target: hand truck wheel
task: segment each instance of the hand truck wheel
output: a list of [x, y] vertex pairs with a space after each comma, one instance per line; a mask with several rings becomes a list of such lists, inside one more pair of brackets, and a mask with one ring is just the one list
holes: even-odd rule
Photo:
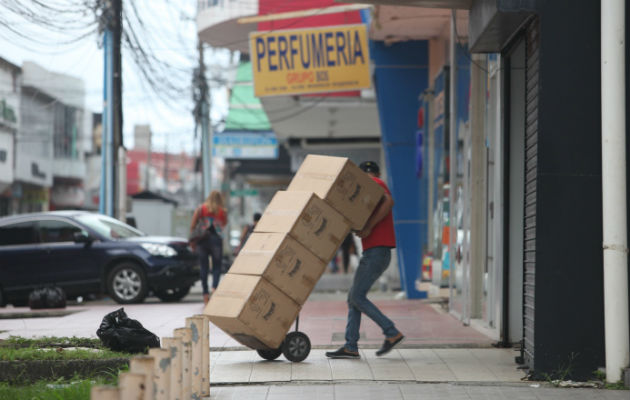
[[282, 349], [278, 348], [280, 349], [260, 349], [256, 350], [260, 357], [261, 357], [266, 360], [272, 361], [278, 358], [282, 353]]
[[294, 331], [287, 334], [283, 343], [282, 348], [282, 352], [285, 357], [290, 361], [295, 362], [300, 362], [304, 360], [308, 355], [310, 353], [311, 345], [310, 341], [307, 335], [303, 333], [298, 331]]

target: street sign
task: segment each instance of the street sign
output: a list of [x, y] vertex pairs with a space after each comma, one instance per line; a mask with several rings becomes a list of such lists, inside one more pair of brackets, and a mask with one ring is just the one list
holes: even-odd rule
[[259, 195], [259, 191], [256, 189], [238, 189], [234, 190], [231, 190], [230, 195], [230, 196], [235, 197], [246, 197], [255, 196]]
[[270, 132], [258, 133], [231, 132], [229, 133], [218, 133], [213, 136], [212, 145], [212, 156], [216, 157], [234, 159], [277, 159], [279, 154], [278, 143], [274, 133]]
[[366, 25], [343, 25], [329, 27], [261, 32], [250, 33], [250, 56], [252, 61], [255, 95], [259, 97], [280, 95], [348, 91], [369, 88], [371, 84], [369, 68], [369, 52]]

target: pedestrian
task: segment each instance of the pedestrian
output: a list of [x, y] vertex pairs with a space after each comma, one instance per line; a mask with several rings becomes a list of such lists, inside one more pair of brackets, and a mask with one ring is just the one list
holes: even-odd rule
[[200, 265], [200, 277], [202, 285], [204, 305], [209, 301], [210, 293], [208, 286], [209, 258], [212, 257], [212, 291], [214, 291], [218, 285], [220, 278], [222, 266], [223, 250], [223, 230], [227, 223], [227, 212], [224, 207], [223, 197], [219, 191], [213, 190], [201, 205], [196, 209], [192, 218], [190, 228], [191, 236], [193, 236], [193, 232], [202, 230], [204, 234], [192, 240], [191, 244], [198, 254]]
[[392, 213], [393, 202], [388, 186], [379, 178], [380, 170], [378, 164], [372, 161], [367, 161], [360, 164], [360, 168], [365, 172], [378, 184], [385, 189], [385, 193], [374, 211], [362, 229], [356, 233], [362, 240], [363, 253], [353, 279], [353, 282], [348, 295], [348, 316], [345, 334], [345, 345], [335, 351], [325, 353], [328, 358], [348, 358], [355, 359], [360, 358], [358, 350], [359, 332], [362, 312], [379, 325], [385, 336], [384, 342], [380, 349], [375, 352], [378, 357], [386, 354], [404, 339], [403, 334], [397, 330], [393, 322], [388, 318], [367, 298], [367, 294], [372, 286], [388, 267], [391, 259], [391, 249], [396, 247]]
[[355, 255], [357, 254], [352, 233], [349, 233], [341, 244], [342, 262], [344, 274], [347, 274], [349, 269], [350, 259], [351, 255]]
[[239, 245], [234, 253], [236, 255], [238, 254], [245, 244], [247, 240], [251, 234], [254, 230], [257, 224], [261, 217], [261, 213], [257, 212], [253, 214], [253, 222], [243, 227], [240, 238]]

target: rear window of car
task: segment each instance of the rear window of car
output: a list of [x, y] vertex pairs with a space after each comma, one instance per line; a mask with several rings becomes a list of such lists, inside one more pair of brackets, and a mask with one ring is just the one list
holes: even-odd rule
[[83, 214], [76, 217], [76, 219], [88, 227], [102, 235], [110, 239], [123, 239], [142, 236], [146, 236], [144, 233], [128, 225], [110, 217], [98, 214]]
[[21, 222], [23, 223], [18, 223], [0, 226], [0, 246], [18, 245], [22, 245], [38, 243], [39, 239], [36, 231], [34, 222]]

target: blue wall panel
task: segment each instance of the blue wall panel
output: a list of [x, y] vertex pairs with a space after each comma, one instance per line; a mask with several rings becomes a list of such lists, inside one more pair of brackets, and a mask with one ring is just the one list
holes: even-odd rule
[[423, 250], [427, 244], [427, 192], [428, 182], [424, 175], [419, 179], [416, 175], [416, 148], [417, 116], [420, 105], [419, 96], [428, 86], [428, 43], [424, 41], [410, 41], [386, 46], [383, 42], [371, 42], [371, 53], [375, 66], [374, 77], [381, 128], [383, 145], [387, 166], [388, 180], [394, 201], [394, 220], [397, 239], [397, 250], [401, 282], [408, 298], [419, 298], [426, 297], [426, 292], [420, 292], [415, 289], [415, 282], [419, 276]]

